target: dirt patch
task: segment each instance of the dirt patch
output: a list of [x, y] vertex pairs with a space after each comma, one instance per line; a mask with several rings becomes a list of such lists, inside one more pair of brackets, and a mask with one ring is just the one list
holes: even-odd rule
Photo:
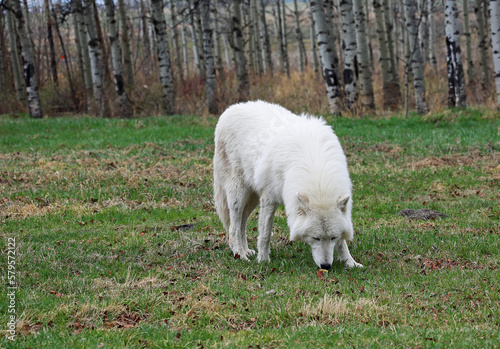
[[413, 162], [407, 165], [412, 169], [417, 170], [423, 168], [431, 168], [454, 167], [470, 166], [471, 165], [481, 166], [485, 165], [485, 162], [490, 165], [493, 163], [497, 163], [500, 156], [500, 153], [493, 153], [487, 156], [481, 155], [479, 151], [475, 151], [470, 153], [462, 154], [455, 154], [447, 156], [438, 157], [432, 156]]
[[428, 209], [404, 209], [397, 213], [397, 214], [401, 216], [406, 217], [409, 219], [414, 220], [418, 219], [419, 220], [433, 220], [437, 218], [443, 218], [448, 216], [438, 211], [436, 211]]

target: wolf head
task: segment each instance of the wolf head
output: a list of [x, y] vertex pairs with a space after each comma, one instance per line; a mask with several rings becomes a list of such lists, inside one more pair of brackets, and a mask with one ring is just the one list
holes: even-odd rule
[[290, 228], [291, 232], [290, 239], [293, 241], [303, 241], [311, 246], [313, 258], [318, 267], [325, 269], [329, 269], [332, 264], [335, 245], [342, 239], [347, 240], [351, 240], [353, 236], [353, 228], [351, 220], [351, 216], [352, 202], [350, 194], [345, 194], [332, 201], [321, 204], [310, 202], [308, 197], [299, 193], [297, 197], [296, 214], [293, 224]]

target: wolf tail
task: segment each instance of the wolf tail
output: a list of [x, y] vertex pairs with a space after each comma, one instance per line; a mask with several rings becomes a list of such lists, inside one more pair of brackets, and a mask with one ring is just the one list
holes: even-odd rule
[[228, 231], [230, 224], [230, 217], [227, 199], [222, 182], [220, 176], [214, 167], [214, 197], [215, 207], [219, 217], [221, 220], [225, 230]]

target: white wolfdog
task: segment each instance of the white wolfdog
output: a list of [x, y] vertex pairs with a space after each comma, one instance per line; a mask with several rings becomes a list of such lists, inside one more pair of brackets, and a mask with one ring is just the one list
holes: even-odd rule
[[350, 255], [346, 240], [352, 239], [353, 233], [351, 218], [351, 185], [345, 156], [337, 137], [323, 119], [305, 115], [297, 116], [281, 106], [260, 101], [232, 105], [221, 115], [215, 131], [214, 178], [215, 205], [219, 216], [229, 236], [229, 245], [234, 254], [245, 260], [256, 252], [247, 247], [246, 226], [249, 216], [256, 206], [260, 205], [258, 225], [258, 262], [269, 261], [270, 241], [274, 214], [278, 204], [284, 204], [292, 241], [302, 241], [310, 245], [315, 263], [322, 269], [328, 269], [332, 266], [334, 247], [337, 251], [339, 259], [349, 268], [362, 266]]

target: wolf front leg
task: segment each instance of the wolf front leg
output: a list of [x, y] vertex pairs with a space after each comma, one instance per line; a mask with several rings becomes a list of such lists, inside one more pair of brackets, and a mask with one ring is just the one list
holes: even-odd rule
[[274, 216], [277, 206], [266, 194], [263, 194], [260, 199], [260, 208], [258, 226], [259, 233], [258, 240], [258, 254], [257, 258], [258, 262], [270, 261], [270, 242], [272, 234], [272, 229]]
[[356, 262], [351, 255], [349, 251], [348, 246], [345, 240], [343, 239], [342, 239], [336, 244], [335, 248], [338, 254], [338, 259], [342, 262], [344, 263], [346, 268], [361, 267], [359, 268], [363, 267], [363, 265], [359, 263]]

